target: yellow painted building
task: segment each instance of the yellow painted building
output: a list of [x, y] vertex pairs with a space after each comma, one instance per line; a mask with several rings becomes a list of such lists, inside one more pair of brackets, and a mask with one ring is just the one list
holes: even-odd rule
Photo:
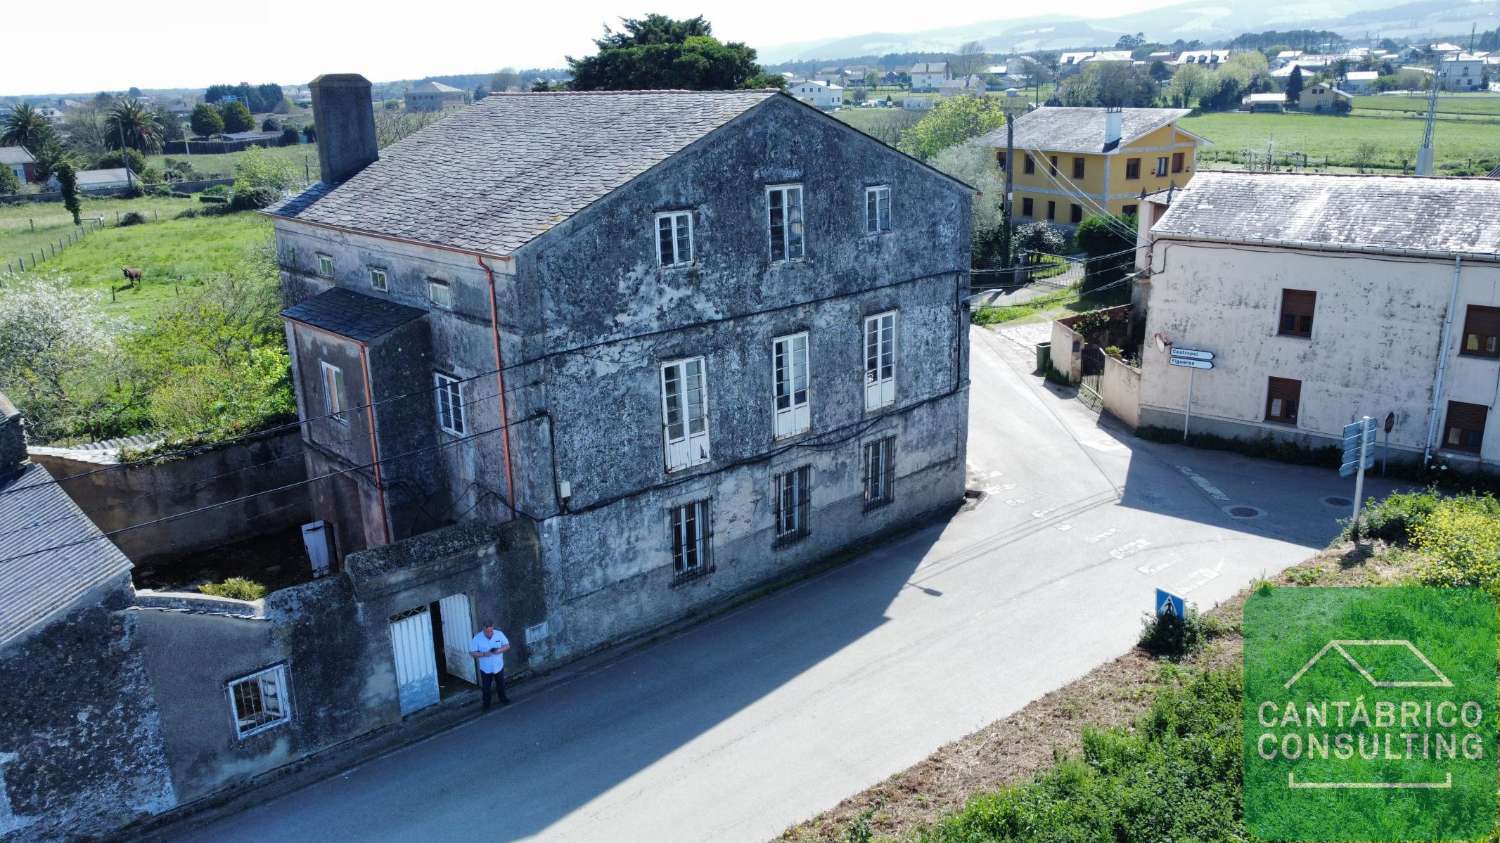
[[[1142, 195], [1186, 185], [1196, 170], [1196, 151], [1205, 140], [1176, 126], [1176, 121], [1190, 112], [1185, 109], [1133, 108], [1109, 110], [1102, 108], [1042, 107], [1017, 118], [1014, 127], [1015, 162], [1013, 205], [1016, 222], [1045, 221], [1061, 225], [1074, 225], [1106, 208], [1111, 214], [1136, 214]], [[1003, 179], [1007, 161], [1006, 129], [1002, 127], [982, 137], [981, 144], [994, 149], [994, 159]]]

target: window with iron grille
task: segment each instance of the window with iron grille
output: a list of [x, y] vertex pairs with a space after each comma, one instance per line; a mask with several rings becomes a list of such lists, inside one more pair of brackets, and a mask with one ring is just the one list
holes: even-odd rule
[[434, 372], [434, 380], [438, 419], [440, 427], [447, 432], [463, 436], [466, 432], [465, 401], [465, 382], [453, 376], [439, 372]]
[[658, 264], [663, 267], [689, 265], [694, 261], [692, 213], [687, 211], [657, 213], [656, 218]]
[[701, 464], [709, 460], [709, 431], [707, 425], [707, 403], [705, 362], [702, 356], [664, 363], [661, 367], [665, 464], [668, 472]]
[[227, 690], [235, 723], [237, 737], [241, 739], [289, 721], [291, 714], [290, 704], [286, 693], [287, 677], [285, 665], [278, 665], [227, 683]]
[[1141, 159], [1137, 158], [1130, 158], [1126, 160], [1126, 180], [1136, 180], [1140, 179], [1141, 165]]
[[801, 259], [804, 254], [804, 227], [802, 187], [798, 185], [784, 185], [767, 188], [770, 243], [770, 255], [773, 262]]
[[1085, 178], [1086, 158], [1074, 156], [1072, 160], [1072, 178], [1078, 179]]
[[1265, 420], [1274, 422], [1290, 424], [1296, 423], [1299, 410], [1301, 381], [1293, 379], [1270, 377], [1268, 383]]
[[1488, 409], [1485, 405], [1470, 404], [1464, 402], [1448, 401], [1443, 442], [1443, 449], [1473, 453], [1481, 452]]
[[787, 544], [798, 540], [808, 535], [808, 518], [810, 507], [810, 466], [804, 466], [775, 476], [773, 480], [775, 535], [777, 544]]
[[1282, 293], [1281, 313], [1278, 333], [1285, 336], [1310, 337], [1316, 304], [1316, 291], [1284, 289]]
[[334, 266], [333, 257], [319, 252], [316, 256], [318, 270], [318, 274], [322, 277], [329, 278], [333, 277], [334, 271]]
[[675, 575], [686, 575], [702, 572], [710, 568], [711, 540], [710, 501], [706, 499], [669, 509], [673, 566]]
[[865, 371], [865, 406], [867, 411], [875, 411], [894, 404], [896, 387], [894, 345], [895, 341], [894, 324], [896, 312], [892, 311], [864, 318]]
[[866, 233], [877, 233], [891, 230], [891, 192], [889, 186], [866, 187]]
[[894, 464], [895, 450], [895, 437], [888, 437], [863, 445], [863, 474], [864, 508], [868, 510], [890, 503], [893, 499], [895, 470]]
[[774, 437], [780, 438], [801, 434], [810, 429], [809, 383], [809, 334], [804, 332], [773, 339], [773, 409]]
[[1500, 308], [1475, 305], [1469, 305], [1466, 314], [1463, 342], [1460, 353], [1465, 355], [1487, 357], [1500, 357]]
[[371, 267], [369, 271], [370, 273], [370, 284], [372, 288], [378, 291], [387, 291], [388, 287], [387, 273], [385, 269]]
[[344, 374], [341, 368], [322, 360], [321, 368], [325, 413], [335, 421], [347, 424], [349, 420], [347, 413], [348, 403]]

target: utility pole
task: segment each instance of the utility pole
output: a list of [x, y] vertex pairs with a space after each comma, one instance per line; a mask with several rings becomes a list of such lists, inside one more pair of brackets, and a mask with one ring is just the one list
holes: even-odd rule
[[1437, 100], [1442, 74], [1442, 60], [1440, 55], [1435, 61], [1434, 72], [1430, 86], [1423, 142], [1417, 154], [1415, 174], [1419, 176], [1429, 176], [1433, 175], [1434, 159], [1434, 138]]
[[1004, 107], [1007, 143], [1005, 177], [1004, 213], [1007, 228], [1006, 235], [1006, 247], [1007, 261], [1012, 267], [1012, 282], [1019, 282], [1020, 270], [1017, 266], [1015, 242], [1015, 225], [1013, 217], [1013, 173], [1016, 166], [1014, 140], [1014, 120], [1022, 109], [1022, 102], [1015, 87], [1007, 88]]

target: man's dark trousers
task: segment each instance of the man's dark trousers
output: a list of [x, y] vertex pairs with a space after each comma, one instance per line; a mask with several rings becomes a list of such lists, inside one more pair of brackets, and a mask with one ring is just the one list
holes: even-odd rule
[[493, 684], [500, 704], [505, 705], [510, 704], [504, 687], [503, 670], [495, 673], [480, 672], [483, 710], [490, 709], [492, 689]]

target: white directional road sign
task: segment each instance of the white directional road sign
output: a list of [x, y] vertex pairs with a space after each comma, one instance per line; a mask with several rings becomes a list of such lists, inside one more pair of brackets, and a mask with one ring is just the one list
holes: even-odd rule
[[1214, 368], [1213, 363], [1208, 360], [1179, 357], [1171, 357], [1168, 361], [1170, 365], [1189, 368], [1209, 370]]
[[1342, 454], [1340, 476], [1350, 476], [1362, 467], [1367, 468], [1373, 467], [1377, 427], [1374, 419], [1366, 417], [1358, 421], [1350, 423], [1343, 428], [1342, 447]]
[[1173, 347], [1170, 352], [1170, 358], [1187, 359], [1205, 361], [1210, 361], [1214, 359], [1214, 353], [1209, 351], [1184, 348], [1177, 347]]

